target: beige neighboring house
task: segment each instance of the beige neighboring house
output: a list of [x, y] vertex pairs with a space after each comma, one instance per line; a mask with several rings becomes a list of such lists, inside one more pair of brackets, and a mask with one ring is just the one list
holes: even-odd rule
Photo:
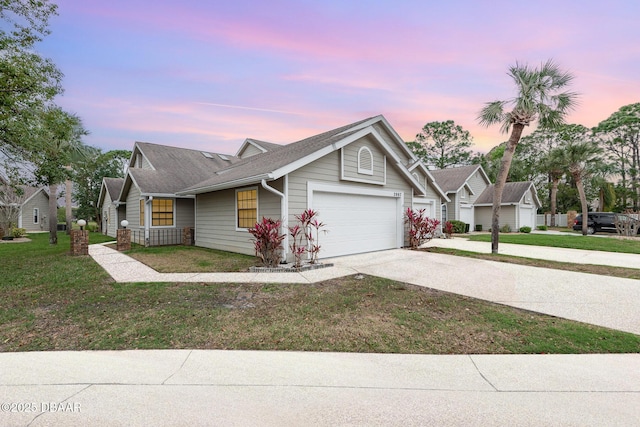
[[[417, 158], [383, 116], [375, 116], [292, 143], [280, 146], [250, 139], [245, 141], [236, 155], [237, 160], [222, 169], [212, 172], [207, 179], [178, 191], [177, 195], [195, 198], [195, 243], [200, 246], [254, 255], [252, 239], [248, 231], [262, 216], [283, 220], [282, 233], [288, 235], [287, 227], [296, 223], [295, 216], [307, 209], [317, 210], [319, 220], [325, 224], [327, 233], [319, 236], [320, 258], [369, 252], [402, 247], [405, 243], [404, 213], [407, 208], [426, 208], [429, 216], [440, 219], [440, 206], [447, 198], [423, 163]], [[291, 259], [288, 236], [284, 242], [285, 257]]]
[[467, 166], [455, 167], [437, 170], [432, 170], [431, 173], [438, 184], [447, 195], [450, 200], [442, 205], [442, 215], [446, 221], [457, 220], [470, 224], [470, 230], [474, 230], [476, 222], [475, 203], [478, 198], [491, 183], [484, 169], [479, 165], [469, 165]]
[[118, 199], [124, 182], [124, 178], [103, 178], [98, 203], [100, 210], [100, 220], [102, 233], [112, 237], [116, 237], [116, 233], [121, 220], [126, 218], [125, 206], [119, 204]]
[[28, 232], [48, 231], [48, 211], [49, 195], [44, 188], [38, 188], [27, 186], [20, 186], [24, 192], [23, 197], [24, 202], [21, 205], [18, 217], [17, 228], [23, 228]]
[[[541, 205], [534, 184], [529, 181], [524, 182], [510, 182], [505, 184], [502, 197], [499, 223], [501, 227], [509, 225], [512, 231], [516, 232], [522, 227], [526, 226], [531, 227], [532, 230], [536, 228], [536, 216], [537, 210]], [[489, 230], [491, 226], [494, 185], [492, 184], [486, 188], [482, 194], [475, 200], [475, 214], [476, 224], [481, 224], [485, 231]]]

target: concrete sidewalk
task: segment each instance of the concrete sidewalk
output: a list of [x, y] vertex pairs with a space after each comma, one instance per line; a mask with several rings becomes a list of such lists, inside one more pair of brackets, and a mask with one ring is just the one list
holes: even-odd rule
[[196, 350], [149, 350], [143, 351], [0, 353], [0, 426], [189, 426], [226, 425], [249, 426], [316, 426], [355, 425], [414, 426], [434, 425], [443, 426], [628, 426], [640, 424], [640, 355], [462, 355], [458, 356]]
[[[640, 255], [634, 254], [561, 248], [536, 246], [515, 244], [499, 243], [499, 254], [506, 255], [579, 264], [589, 264], [640, 269]], [[491, 243], [471, 241], [462, 237], [456, 237], [451, 239], [434, 239], [427, 243], [424, 247], [437, 247], [457, 249], [480, 253], [491, 253]], [[583, 238], [583, 236], [578, 237], [568, 234], [567, 239]], [[588, 236], [585, 238], [598, 238], [601, 236]]]

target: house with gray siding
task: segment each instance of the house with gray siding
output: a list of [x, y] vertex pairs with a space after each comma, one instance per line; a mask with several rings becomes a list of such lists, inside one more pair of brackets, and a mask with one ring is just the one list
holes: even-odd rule
[[[329, 257], [403, 247], [405, 243], [404, 213], [407, 208], [427, 209], [430, 216], [440, 219], [440, 204], [449, 200], [430, 173], [411, 151], [383, 116], [376, 116], [282, 146], [251, 139], [245, 140], [230, 165], [215, 171], [211, 170], [208, 178], [175, 192], [178, 197], [192, 197], [195, 201], [195, 244], [199, 246], [249, 254], [255, 253], [249, 230], [262, 216], [282, 220], [282, 233], [288, 235], [288, 226], [296, 223], [295, 216], [307, 209], [318, 211], [318, 219], [326, 225], [326, 232], [316, 237], [321, 247], [320, 257]], [[285, 258], [292, 259], [289, 253], [289, 240], [284, 240]]]
[[28, 232], [48, 231], [48, 213], [49, 193], [43, 188], [37, 188], [23, 185], [19, 187], [23, 190], [22, 200], [24, 200], [20, 207], [17, 224], [17, 228], [23, 228]]
[[103, 178], [99, 196], [98, 205], [100, 208], [100, 216], [99, 220], [101, 225], [101, 230], [103, 234], [116, 238], [116, 232], [121, 221], [126, 218], [126, 214], [125, 205], [121, 204], [118, 200], [124, 182], [124, 178], [107, 178]]
[[[499, 222], [500, 228], [508, 224], [512, 231], [517, 231], [522, 227], [526, 226], [532, 229], [536, 229], [536, 214], [541, 205], [533, 182], [528, 181], [524, 182], [509, 182], [505, 184], [502, 197]], [[489, 230], [491, 227], [494, 186], [493, 184], [487, 187], [478, 197], [475, 201], [476, 224], [481, 224], [484, 230]]]
[[479, 165], [469, 165], [465, 166], [436, 170], [432, 170], [431, 173], [439, 185], [447, 195], [450, 201], [443, 204], [442, 208], [443, 214], [446, 218], [445, 221], [457, 220], [470, 224], [470, 229], [473, 230], [476, 224], [475, 213], [475, 203], [478, 198], [491, 183], [484, 169]]
[[[109, 223], [112, 232], [121, 227], [121, 220], [128, 220], [128, 228], [132, 230], [132, 241], [141, 244], [179, 244], [182, 240], [182, 228], [195, 226], [195, 196], [186, 194], [178, 195], [178, 191], [191, 186], [208, 178], [216, 171], [232, 165], [239, 158], [221, 154], [143, 142], [135, 142], [127, 171], [118, 194], [111, 202], [118, 207], [116, 220]], [[102, 213], [108, 200], [105, 194], [99, 205]]]
[[[121, 220], [126, 218], [134, 241], [151, 244], [169, 232], [175, 234], [175, 243], [179, 243], [179, 231], [185, 227], [195, 227], [195, 244], [199, 246], [254, 255], [254, 248], [249, 229], [263, 217], [282, 220], [282, 233], [288, 236], [288, 226], [296, 223], [295, 216], [307, 209], [317, 210], [319, 221], [327, 224], [320, 236], [316, 236], [321, 247], [320, 258], [402, 247], [405, 243], [404, 213], [407, 208], [425, 209], [430, 217], [441, 219], [440, 205], [449, 200], [430, 172], [411, 151], [383, 116], [376, 116], [285, 145], [281, 145], [250, 138], [244, 140], [234, 156], [140, 142], [135, 143], [127, 172], [116, 197], [110, 188], [111, 181], [105, 180], [100, 200], [101, 209], [113, 218], [114, 212], [108, 210], [109, 202], [116, 207], [116, 222], [108, 220], [107, 233], [115, 232]], [[285, 240], [283, 257], [291, 259], [289, 241]]]

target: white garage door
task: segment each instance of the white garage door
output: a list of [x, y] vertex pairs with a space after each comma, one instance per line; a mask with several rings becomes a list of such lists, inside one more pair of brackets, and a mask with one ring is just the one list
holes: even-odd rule
[[473, 230], [475, 226], [474, 221], [474, 214], [473, 207], [471, 206], [465, 206], [461, 205], [460, 208], [460, 221], [465, 222], [463, 223], [469, 224], [470, 230]]
[[400, 246], [399, 241], [402, 219], [398, 207], [398, 199], [393, 197], [385, 197], [315, 191], [313, 195], [312, 208], [318, 212], [320, 220], [326, 224], [325, 228], [329, 233], [320, 233], [319, 240], [321, 248], [319, 257], [324, 258], [396, 248]]
[[519, 209], [519, 227], [523, 227], [526, 226], [531, 227], [532, 230], [536, 228], [535, 223], [535, 211], [532, 206], [523, 206], [521, 205]]

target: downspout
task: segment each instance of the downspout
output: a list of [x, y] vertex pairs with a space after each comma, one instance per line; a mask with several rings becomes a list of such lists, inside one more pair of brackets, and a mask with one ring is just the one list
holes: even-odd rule
[[144, 214], [145, 216], [144, 221], [145, 243], [145, 247], [150, 247], [150, 222], [152, 217], [151, 213], [152, 207], [153, 196], [148, 196], [145, 202], [145, 209]]
[[288, 177], [286, 174], [283, 179], [283, 187], [284, 193], [281, 192], [272, 187], [267, 184], [265, 179], [261, 179], [261, 184], [264, 189], [280, 197], [281, 199], [281, 214], [282, 218], [281, 227], [281, 233], [285, 236], [284, 240], [282, 258], [282, 262], [286, 263], [289, 245], [288, 223], [287, 200], [287, 196], [286, 196], [288, 184]]

